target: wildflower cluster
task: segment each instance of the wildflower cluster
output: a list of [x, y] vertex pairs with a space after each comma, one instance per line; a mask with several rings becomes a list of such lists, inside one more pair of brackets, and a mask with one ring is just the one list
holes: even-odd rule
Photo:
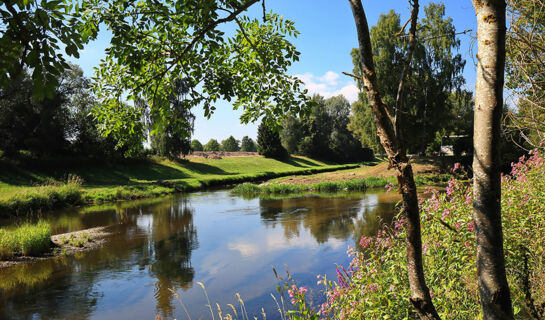
[[[420, 204], [421, 214], [424, 268], [431, 295], [441, 317], [445, 319], [482, 319], [477, 283], [475, 261], [475, 227], [472, 217], [472, 186], [465, 176], [460, 165], [455, 165], [453, 171], [458, 179], [451, 179], [443, 192], [432, 188], [427, 189]], [[351, 319], [414, 319], [413, 308], [408, 301], [410, 294], [407, 277], [404, 221], [401, 214], [393, 225], [386, 227], [373, 237], [361, 237], [358, 248], [349, 248], [348, 253], [353, 258], [347, 269], [337, 267], [337, 281], [327, 281], [323, 277], [318, 282], [326, 286], [326, 301], [320, 308], [320, 318]], [[512, 293], [515, 314], [518, 319], [545, 317], [545, 214], [545, 156], [536, 150], [512, 165], [511, 175], [502, 176], [502, 212], [507, 274]]]

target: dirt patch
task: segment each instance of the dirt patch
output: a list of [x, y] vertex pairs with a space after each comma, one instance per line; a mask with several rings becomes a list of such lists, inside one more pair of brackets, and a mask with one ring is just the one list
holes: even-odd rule
[[217, 159], [237, 157], [262, 157], [256, 152], [234, 152], [214, 151], [196, 151], [191, 154], [184, 157], [185, 159], [198, 158]]
[[47, 259], [63, 255], [72, 255], [76, 253], [97, 248], [106, 242], [106, 237], [112, 233], [105, 231], [106, 227], [96, 227], [88, 229], [67, 233], [55, 235], [51, 236], [51, 250], [40, 256], [16, 256], [10, 259], [11, 260], [0, 261], [0, 269], [6, 267], [18, 264]]
[[[363, 166], [359, 168], [347, 170], [342, 170], [305, 176], [289, 176], [264, 183], [263, 185], [272, 184], [311, 184], [320, 182], [339, 181], [367, 178], [370, 177], [390, 177], [395, 175], [395, 171], [392, 169], [388, 170], [388, 162], [383, 162], [373, 166]], [[440, 174], [441, 172], [440, 166], [429, 160], [417, 160], [412, 162], [412, 166], [414, 175], [433, 174]]]

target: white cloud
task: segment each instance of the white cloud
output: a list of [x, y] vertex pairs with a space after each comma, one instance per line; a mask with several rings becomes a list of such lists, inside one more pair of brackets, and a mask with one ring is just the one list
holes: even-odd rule
[[259, 249], [257, 245], [256, 244], [246, 243], [241, 241], [237, 243], [228, 244], [228, 248], [229, 250], [238, 251], [241, 255], [243, 257], [249, 257], [254, 255], [258, 253]]
[[311, 73], [297, 74], [295, 76], [305, 83], [305, 87], [309, 92], [311, 94], [319, 94], [327, 98], [339, 95], [343, 95], [351, 103], [355, 102], [358, 98], [359, 89], [355, 85], [351, 79], [343, 80], [338, 73], [331, 71], [327, 71], [324, 75], [318, 76]]

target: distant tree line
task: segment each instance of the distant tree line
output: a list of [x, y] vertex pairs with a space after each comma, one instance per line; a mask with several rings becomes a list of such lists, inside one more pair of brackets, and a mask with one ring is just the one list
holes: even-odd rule
[[312, 99], [312, 107], [308, 113], [300, 117], [288, 116], [282, 124], [282, 128], [279, 133], [282, 145], [290, 154], [297, 154], [315, 158], [339, 162], [354, 162], [368, 160], [374, 159], [373, 151], [369, 148], [364, 148], [353, 132], [350, 131], [348, 126], [350, 121], [351, 107], [347, 99], [341, 95], [326, 99], [319, 95], [315, 95]]
[[237, 152], [257, 152], [257, 147], [256, 143], [252, 139], [245, 135], [240, 142], [232, 136], [230, 136], [221, 142], [221, 144], [215, 139], [210, 139], [204, 146], [200, 141], [196, 139], [192, 140], [190, 146], [192, 151], [214, 151]]

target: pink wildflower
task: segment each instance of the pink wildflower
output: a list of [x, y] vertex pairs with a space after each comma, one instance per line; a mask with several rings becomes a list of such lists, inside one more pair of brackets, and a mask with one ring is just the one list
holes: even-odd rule
[[470, 221], [467, 225], [467, 230], [473, 232], [474, 230], [474, 221]]
[[363, 248], [367, 248], [371, 243], [372, 242], [372, 238], [366, 236], [362, 236], [361, 241], [360, 239], [360, 244]]

